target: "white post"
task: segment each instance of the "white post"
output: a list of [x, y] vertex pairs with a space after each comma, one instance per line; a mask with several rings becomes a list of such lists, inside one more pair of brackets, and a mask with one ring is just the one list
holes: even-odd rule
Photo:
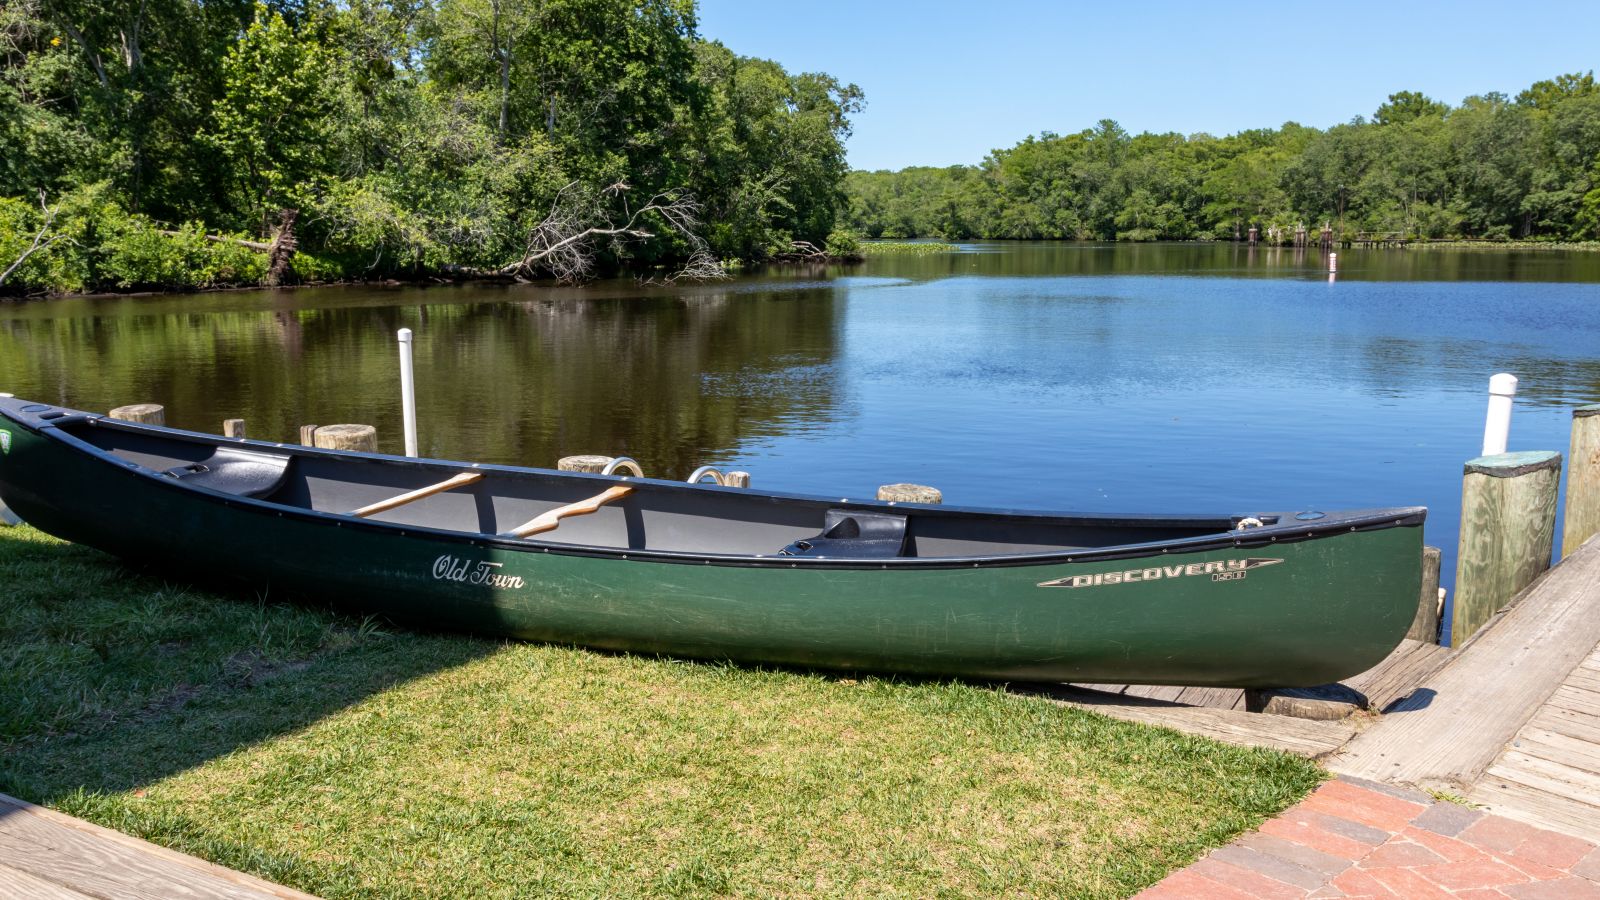
[[398, 332], [405, 455], [409, 457], [418, 457], [418, 448], [412, 344], [412, 330], [403, 327]]
[[1337, 272], [1338, 264], [1338, 253], [1329, 253], [1329, 272]]
[[1482, 451], [1482, 455], [1486, 456], [1506, 453], [1513, 403], [1519, 379], [1508, 373], [1500, 373], [1492, 376], [1490, 380], [1489, 399]]

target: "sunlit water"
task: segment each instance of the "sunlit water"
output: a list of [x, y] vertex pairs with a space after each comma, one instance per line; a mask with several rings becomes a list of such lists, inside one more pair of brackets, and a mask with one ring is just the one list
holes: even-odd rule
[[1445, 582], [1452, 581], [1462, 463], [1479, 451], [1488, 375], [1507, 370], [1521, 378], [1512, 449], [1567, 449], [1570, 406], [1600, 401], [1600, 253], [1421, 250], [1341, 251], [1338, 280], [1330, 284], [1321, 254], [1220, 245], [1124, 246], [975, 244], [956, 255], [875, 259], [857, 267], [763, 272], [714, 285], [661, 287], [620, 280], [579, 289], [538, 286], [335, 288], [0, 304], [0, 391], [91, 410], [140, 401], [165, 403], [172, 426], [217, 431], [223, 418], [245, 417], [251, 437], [290, 441], [301, 423], [371, 422], [387, 451], [401, 447], [394, 330], [417, 331], [418, 401], [425, 455], [539, 466], [579, 452], [634, 455], [651, 475], [681, 478], [701, 462], [750, 470], [758, 487], [867, 498], [878, 484], [907, 480], [941, 487], [948, 503], [1015, 508], [1150, 512], [1233, 512], [1423, 504], [1431, 508], [1426, 539], [1445, 549]]

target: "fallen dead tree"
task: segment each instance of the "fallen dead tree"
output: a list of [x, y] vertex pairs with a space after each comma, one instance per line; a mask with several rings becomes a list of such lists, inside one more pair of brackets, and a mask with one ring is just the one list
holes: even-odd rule
[[[634, 208], [627, 200], [628, 185], [620, 181], [599, 191], [587, 191], [576, 181], [559, 191], [548, 214], [531, 230], [523, 257], [499, 269], [488, 271], [458, 268], [462, 274], [490, 275], [525, 280], [543, 272], [566, 284], [586, 280], [593, 272], [603, 246], [620, 251], [624, 245], [657, 237], [653, 222], [661, 222], [693, 246], [688, 269], [671, 277], [714, 277], [723, 270], [695, 231], [701, 207], [691, 196], [669, 192], [656, 194], [643, 204]], [[620, 200], [620, 214], [613, 211]]]

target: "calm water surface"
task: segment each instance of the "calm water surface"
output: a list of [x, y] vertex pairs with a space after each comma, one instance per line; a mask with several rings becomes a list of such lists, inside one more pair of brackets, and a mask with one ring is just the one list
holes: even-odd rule
[[1600, 253], [1405, 250], [1341, 252], [1338, 282], [1330, 283], [1320, 254], [1219, 245], [1118, 246], [977, 244], [950, 256], [876, 259], [857, 267], [759, 273], [711, 286], [645, 287], [624, 280], [575, 289], [544, 287], [341, 288], [0, 304], [0, 391], [91, 410], [144, 400], [167, 404], [169, 425], [215, 432], [224, 418], [245, 417], [251, 437], [290, 440], [301, 423], [367, 422], [378, 426], [383, 449], [400, 452], [394, 330], [416, 330], [422, 448], [426, 455], [538, 466], [578, 452], [634, 455], [652, 476], [683, 477], [701, 462], [750, 470], [757, 486], [860, 498], [893, 480], [935, 484], [955, 504], [1096, 511], [1227, 512], [1422, 504], [1431, 508], [1426, 537], [1446, 550], [1446, 582], [1453, 570], [1462, 462], [1478, 453], [1488, 375], [1508, 370], [1521, 378], [1512, 449], [1566, 449], [1570, 406], [1600, 401]]

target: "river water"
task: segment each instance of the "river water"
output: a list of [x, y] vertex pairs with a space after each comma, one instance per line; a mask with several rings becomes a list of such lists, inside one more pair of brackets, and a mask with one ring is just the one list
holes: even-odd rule
[[751, 471], [756, 487], [867, 498], [880, 483], [911, 481], [941, 487], [949, 504], [1037, 509], [1222, 513], [1422, 504], [1431, 508], [1426, 539], [1445, 549], [1446, 583], [1452, 581], [1462, 462], [1479, 452], [1488, 376], [1506, 370], [1521, 378], [1511, 449], [1567, 449], [1570, 406], [1600, 401], [1600, 253], [1423, 249], [1342, 252], [1335, 282], [1318, 252], [1219, 245], [972, 244], [951, 255], [875, 258], [857, 266], [759, 272], [712, 285], [648, 286], [626, 279], [585, 286], [353, 287], [0, 303], [0, 391], [94, 411], [136, 401], [166, 404], [169, 425], [216, 432], [224, 418], [244, 417], [251, 437], [292, 441], [300, 424], [374, 423], [385, 451], [401, 450], [395, 329], [415, 329], [421, 446], [426, 456], [545, 466], [570, 453], [631, 454], [654, 476], [681, 478], [702, 462]]

